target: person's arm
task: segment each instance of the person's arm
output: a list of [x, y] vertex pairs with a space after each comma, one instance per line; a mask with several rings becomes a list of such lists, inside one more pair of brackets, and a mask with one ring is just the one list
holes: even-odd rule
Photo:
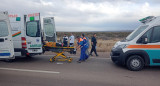
[[93, 45], [93, 36], [91, 40], [91, 45]]
[[65, 41], [68, 41], [68, 37], [66, 37], [67, 40]]
[[77, 47], [76, 49], [80, 49], [83, 43], [83, 41], [81, 41]]
[[78, 45], [76, 49], [78, 49], [76, 50], [80, 49], [81, 45]]

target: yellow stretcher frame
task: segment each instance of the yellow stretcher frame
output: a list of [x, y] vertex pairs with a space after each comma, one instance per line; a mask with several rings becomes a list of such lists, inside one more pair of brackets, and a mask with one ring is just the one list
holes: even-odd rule
[[[59, 61], [69, 61], [67, 62], [71, 63], [73, 59], [71, 57], [67, 57], [65, 54], [64, 56], [64, 52], [59, 52], [61, 53], [56, 53], [56, 56], [55, 56], [51, 58], [50, 57], [50, 62]], [[58, 58], [58, 57], [62, 57], [63, 58]], [[59, 59], [56, 59], [57, 58]]]
[[[50, 62], [59, 61], [69, 61], [67, 62], [71, 63], [73, 59], [71, 57], [67, 57], [64, 53], [65, 52], [69, 52], [74, 51], [74, 47], [51, 47], [44, 45], [45, 50], [55, 52], [53, 53], [57, 53], [56, 54], [54, 57], [50, 58]], [[60, 57], [62, 58], [57, 58]]]

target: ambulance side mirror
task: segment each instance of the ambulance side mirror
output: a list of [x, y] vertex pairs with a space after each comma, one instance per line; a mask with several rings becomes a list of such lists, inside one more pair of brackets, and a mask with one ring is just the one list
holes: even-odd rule
[[142, 37], [142, 42], [143, 44], [147, 44], [148, 42], [148, 38], [146, 37]]

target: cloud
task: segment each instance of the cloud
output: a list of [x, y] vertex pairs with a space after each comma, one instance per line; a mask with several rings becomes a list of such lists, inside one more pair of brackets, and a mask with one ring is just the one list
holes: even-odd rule
[[0, 4], [0, 11], [9, 11], [9, 13], [21, 13], [19, 14], [33, 13], [40, 12], [42, 17], [54, 16], [55, 18], [56, 27], [58, 31], [87, 31], [87, 30], [91, 31], [96, 30], [96, 31], [101, 30], [125, 30], [130, 29], [132, 30], [136, 28], [140, 23], [137, 21], [142, 18], [150, 15], [157, 16], [160, 14], [159, 2], [160, 2], [159, 0], [108, 0], [13, 0], [2, 0]]

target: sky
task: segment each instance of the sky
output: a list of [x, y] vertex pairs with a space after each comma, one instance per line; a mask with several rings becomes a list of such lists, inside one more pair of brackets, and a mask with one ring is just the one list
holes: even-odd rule
[[160, 14], [160, 0], [1, 0], [0, 7], [0, 11], [8, 11], [10, 15], [11, 14], [20, 14], [35, 13], [40, 12], [41, 16], [41, 18], [48, 17], [54, 17], [55, 19], [56, 30], [59, 31], [116, 31], [129, 30], [133, 30], [137, 28], [141, 23], [138, 20], [143, 18], [147, 16], [159, 16]]

